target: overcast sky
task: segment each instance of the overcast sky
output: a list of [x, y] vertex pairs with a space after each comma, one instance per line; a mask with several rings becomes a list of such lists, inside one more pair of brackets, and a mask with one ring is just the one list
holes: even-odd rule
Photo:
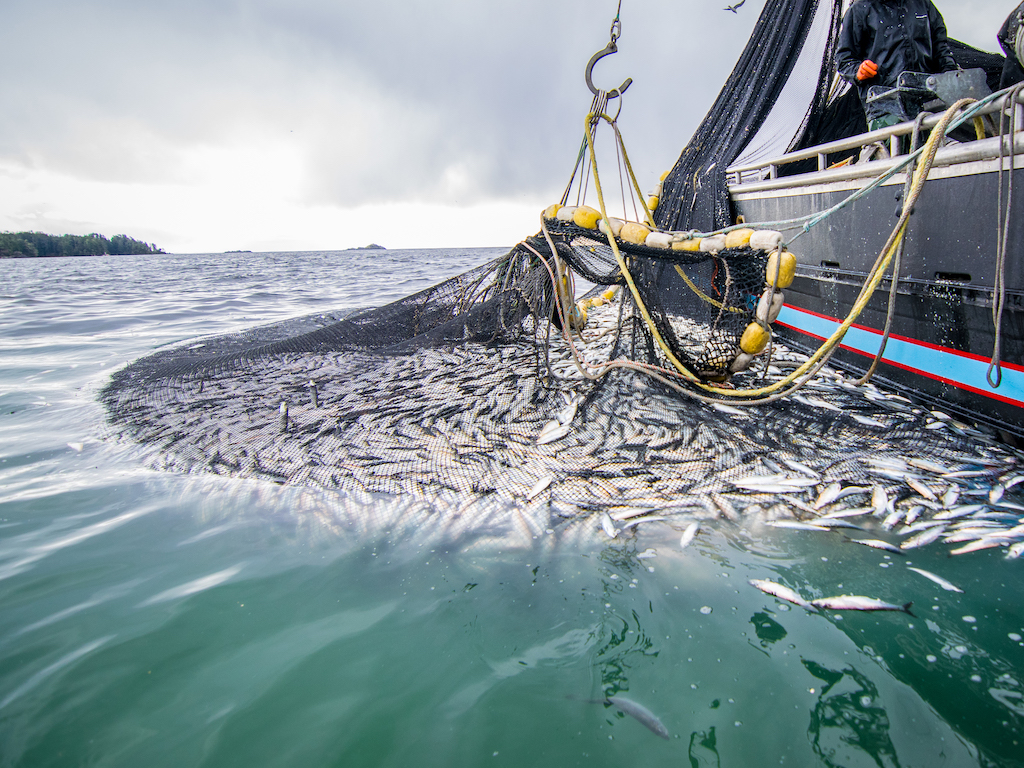
[[[390, 247], [509, 246], [537, 230], [538, 211], [559, 198], [575, 159], [591, 95], [582, 79], [586, 60], [606, 43], [617, 0], [161, 0], [0, 0], [0, 230], [132, 235], [175, 252], [336, 249], [376, 242]], [[595, 83], [609, 89], [631, 75], [620, 123], [641, 184], [648, 188], [675, 159], [727, 77], [765, 1], [750, 0], [735, 14], [724, 11], [722, 0], [623, 0], [620, 52], [599, 62]], [[999, 50], [994, 33], [1018, 0], [938, 1], [952, 36], [987, 50]]]

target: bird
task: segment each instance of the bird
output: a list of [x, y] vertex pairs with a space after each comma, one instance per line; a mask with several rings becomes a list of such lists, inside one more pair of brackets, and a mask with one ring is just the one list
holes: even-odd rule
[[722, 10], [730, 11], [734, 13], [738, 13], [737, 9], [741, 7], [747, 0], [740, 0], [740, 2], [734, 5], [729, 5]]

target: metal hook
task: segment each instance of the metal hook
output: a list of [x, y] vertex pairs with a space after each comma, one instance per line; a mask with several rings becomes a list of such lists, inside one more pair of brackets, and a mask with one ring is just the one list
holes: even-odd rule
[[[594, 95], [599, 94], [599, 90], [594, 86], [592, 79], [592, 70], [596, 63], [602, 58], [617, 52], [617, 47], [614, 39], [603, 49], [593, 55], [586, 66], [585, 75], [586, 83]], [[627, 78], [618, 88], [607, 92], [607, 98], [612, 99], [622, 95], [632, 82], [632, 78]]]

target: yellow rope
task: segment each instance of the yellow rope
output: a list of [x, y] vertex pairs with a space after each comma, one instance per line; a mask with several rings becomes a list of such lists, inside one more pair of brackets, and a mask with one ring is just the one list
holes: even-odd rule
[[846, 333], [860, 315], [883, 278], [900, 242], [905, 235], [910, 213], [929, 172], [940, 142], [944, 137], [946, 128], [955, 113], [969, 101], [963, 100], [949, 108], [932, 132], [925, 146], [923, 156], [924, 160], [915, 170], [911, 186], [901, 218], [883, 251], [882, 258], [877, 262], [853, 307], [839, 327], [806, 362], [783, 379], [767, 387], [744, 391], [705, 388], [715, 393], [734, 396], [740, 393], [745, 397], [755, 397], [770, 394], [793, 382], [819, 362], [826, 354], [830, 354], [840, 344]]
[[[589, 128], [591, 121], [599, 118], [605, 120], [610, 124], [614, 124], [611, 118], [603, 114], [596, 116], [589, 112], [586, 119], [587, 130], [586, 135], [597, 195], [602, 217], [606, 224], [607, 238], [622, 274], [637, 306], [654, 339], [665, 355], [684, 378], [699, 384], [699, 378], [678, 360], [659, 333], [640, 295], [630, 272], [623, 258], [611, 229], [598, 170], [593, 138]], [[625, 163], [635, 186], [639, 188], [623, 147]], [[645, 211], [650, 215], [645, 206]]]
[[[598, 170], [593, 138], [590, 128], [592, 122], [602, 118], [612, 126], [621, 144], [621, 138], [613, 120], [605, 114], [588, 113], [586, 120], [586, 136], [598, 199], [603, 219], [606, 223], [608, 241], [636, 304], [654, 340], [681, 375], [707, 392], [731, 398], [753, 398], [772, 394], [790, 385], [821, 362], [823, 358], [832, 354], [865, 307], [884, 276], [899, 245], [905, 235], [910, 213], [928, 175], [940, 142], [944, 137], [947, 126], [957, 112], [973, 100], [964, 99], [951, 106], [933, 129], [924, 148], [923, 160], [914, 171], [910, 192], [908, 193], [901, 218], [871, 271], [851, 311], [837, 329], [806, 362], [782, 379], [768, 386], [750, 390], [726, 389], [705, 384], [675, 357], [657, 329], [639, 293], [611, 232]], [[639, 194], [639, 186], [633, 173], [623, 144], [623, 156], [632, 181]], [[645, 204], [645, 212], [651, 222], [650, 212]]]
[[701, 291], [688, 277], [678, 264], [675, 269], [679, 275], [691, 290], [700, 298], [706, 302], [711, 304], [719, 309], [724, 309], [729, 312], [743, 314], [746, 310], [735, 307], [727, 307], [722, 303], [715, 300]]

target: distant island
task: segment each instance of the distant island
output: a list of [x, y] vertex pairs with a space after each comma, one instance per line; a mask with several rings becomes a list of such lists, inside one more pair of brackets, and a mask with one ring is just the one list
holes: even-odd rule
[[36, 232], [0, 232], [0, 258], [66, 257], [75, 256], [162, 254], [166, 252], [155, 246], [121, 234], [109, 238], [95, 233], [83, 236], [73, 235], [52, 235]]
[[375, 243], [370, 244], [365, 246], [349, 248], [345, 250], [386, 250], [385, 247]]

